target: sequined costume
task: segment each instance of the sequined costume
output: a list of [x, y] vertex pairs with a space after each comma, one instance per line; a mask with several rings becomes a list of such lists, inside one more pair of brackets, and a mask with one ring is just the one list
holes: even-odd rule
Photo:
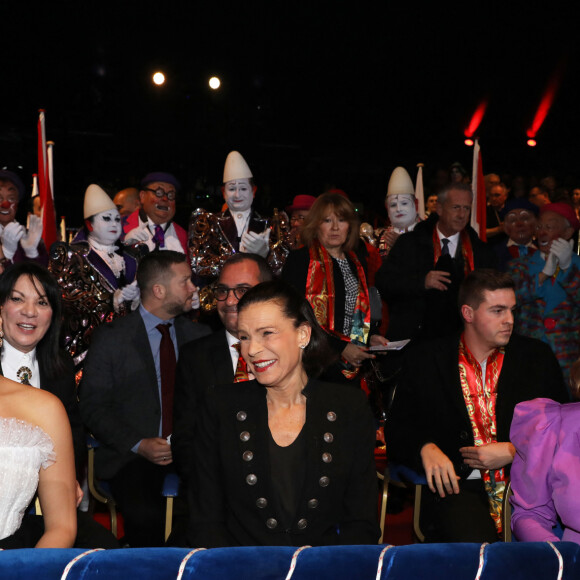
[[[229, 210], [219, 213], [210, 213], [200, 208], [194, 211], [190, 219], [188, 236], [189, 240], [189, 254], [193, 273], [202, 285], [208, 284], [217, 278], [226, 260], [232, 255], [238, 252], [240, 243], [235, 222]], [[260, 233], [271, 227], [270, 242], [270, 250], [267, 260], [274, 274], [278, 275], [281, 271], [286, 258], [290, 250], [290, 229], [288, 217], [285, 212], [279, 212], [275, 208], [273, 217], [269, 219], [263, 218], [255, 211], [251, 212], [247, 230], [253, 232]]]
[[77, 370], [81, 367], [90, 344], [91, 336], [97, 326], [129, 313], [132, 308], [131, 302], [119, 302], [118, 309], [114, 308], [114, 297], [115, 291], [135, 280], [137, 265], [137, 256], [132, 250], [121, 245], [119, 250], [115, 252], [115, 256], [122, 259], [122, 265], [118, 276], [90, 245], [81, 230], [70, 245], [59, 243], [53, 245], [50, 256], [49, 269], [56, 278], [62, 290], [64, 343], [66, 349], [73, 358]]

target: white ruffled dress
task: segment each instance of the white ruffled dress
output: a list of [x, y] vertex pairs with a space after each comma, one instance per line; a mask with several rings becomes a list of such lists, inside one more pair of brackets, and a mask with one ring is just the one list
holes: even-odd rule
[[54, 463], [56, 459], [53, 442], [49, 436], [39, 427], [15, 418], [0, 417], [0, 540], [10, 536], [19, 528], [25, 511], [35, 493], [38, 486], [40, 468], [47, 468]]

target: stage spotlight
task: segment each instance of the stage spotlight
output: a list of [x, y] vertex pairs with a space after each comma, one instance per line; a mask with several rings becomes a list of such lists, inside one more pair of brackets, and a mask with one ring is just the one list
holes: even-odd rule
[[537, 144], [535, 139], [530, 138], [530, 139], [527, 140], [527, 145], [531, 147], [535, 147], [536, 145]]
[[465, 145], [469, 147], [470, 147], [474, 145], [474, 141], [472, 139], [468, 138], [464, 140]]
[[211, 89], [216, 90], [221, 86], [221, 82], [219, 78], [214, 76], [209, 79], [209, 85]]
[[161, 72], [155, 72], [153, 75], [152, 79], [155, 85], [160, 86], [164, 84], [165, 80], [165, 75]]

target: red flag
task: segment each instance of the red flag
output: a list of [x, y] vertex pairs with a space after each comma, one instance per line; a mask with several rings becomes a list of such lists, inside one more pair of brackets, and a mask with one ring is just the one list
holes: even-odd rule
[[56, 225], [56, 221], [53, 196], [50, 182], [45, 130], [45, 119], [44, 110], [39, 110], [38, 131], [38, 184], [42, 215], [43, 229], [42, 237], [48, 251], [52, 244], [57, 241]]
[[487, 204], [485, 184], [483, 173], [481, 155], [478, 141], [476, 138], [474, 146], [472, 173], [472, 181], [473, 199], [471, 219], [471, 225], [478, 234], [482, 241], [486, 242], [486, 222]]

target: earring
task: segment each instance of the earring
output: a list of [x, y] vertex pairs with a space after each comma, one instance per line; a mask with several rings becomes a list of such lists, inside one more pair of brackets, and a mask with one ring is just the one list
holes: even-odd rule
[[304, 345], [299, 345], [299, 349], [300, 347], [303, 351], [306, 347], [307, 346], [309, 345], [305, 344], [302, 344]]

